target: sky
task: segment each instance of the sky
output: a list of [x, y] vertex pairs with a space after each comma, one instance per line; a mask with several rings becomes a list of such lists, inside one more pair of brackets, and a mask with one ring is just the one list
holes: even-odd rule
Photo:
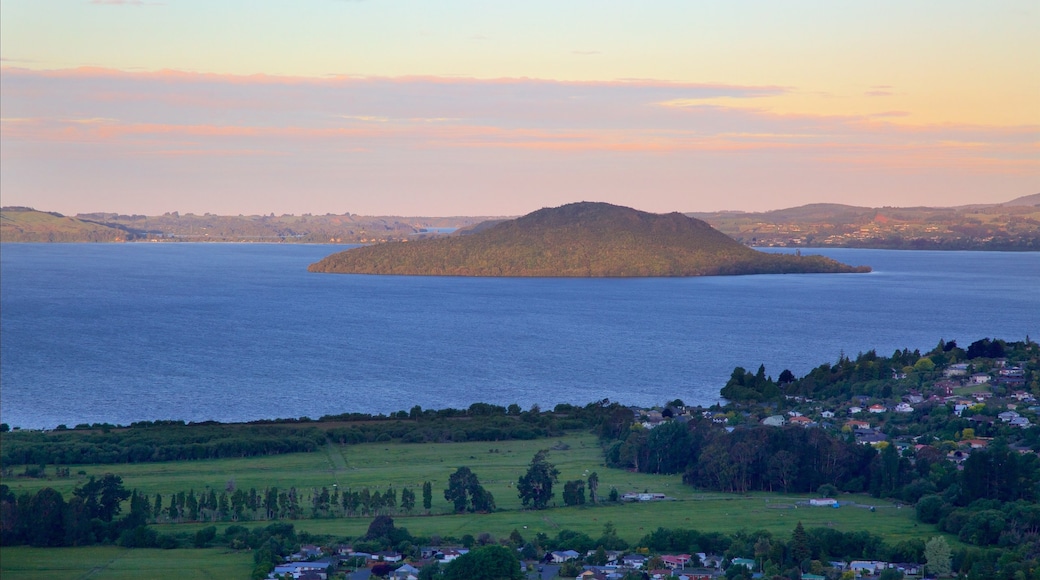
[[225, 214], [342, 213], [412, 216], [515, 215], [575, 201], [605, 201], [648, 211], [763, 211], [819, 202], [869, 206], [945, 206], [1002, 202], [1040, 191], [1040, 4], [1033, 0], [784, 0], [527, 0], [520, 2], [452, 0], [0, 0], [0, 202], [69, 214], [98, 211], [153, 215], [170, 211]]

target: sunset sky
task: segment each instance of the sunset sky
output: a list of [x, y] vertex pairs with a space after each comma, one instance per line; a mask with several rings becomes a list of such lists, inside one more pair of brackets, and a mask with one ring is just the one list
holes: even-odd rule
[[0, 10], [0, 195], [3, 203], [71, 214], [95, 211], [154, 214], [170, 211], [225, 214], [354, 213], [373, 215], [514, 215], [574, 201], [607, 201], [649, 211], [767, 210], [820, 202], [873, 206], [941, 206], [1001, 202], [1040, 191], [1040, 4], [1035, 0], [851, 0], [847, 1], [565, 0], [540, 1], [262, 0], [1, 0]]

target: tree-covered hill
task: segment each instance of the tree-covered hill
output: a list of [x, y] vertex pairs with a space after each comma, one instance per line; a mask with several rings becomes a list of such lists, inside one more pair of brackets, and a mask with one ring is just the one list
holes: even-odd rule
[[678, 213], [653, 214], [604, 203], [581, 202], [542, 210], [465, 235], [403, 243], [390, 243], [354, 249], [332, 255], [309, 267], [311, 272], [421, 275], [564, 277], [637, 277], [726, 275], [777, 273], [829, 273], [870, 271], [865, 267], [854, 268], [823, 257], [767, 254], [745, 247], [703, 222]]

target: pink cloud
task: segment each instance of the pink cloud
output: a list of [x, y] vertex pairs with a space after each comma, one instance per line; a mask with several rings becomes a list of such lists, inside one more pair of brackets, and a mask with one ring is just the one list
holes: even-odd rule
[[[52, 182], [55, 167], [83, 158], [98, 183], [123, 183], [127, 166], [142, 174], [136, 187], [148, 187], [147, 179], [177, 180], [193, 174], [192, 189], [208, 192], [208, 180], [248, 182], [255, 192], [282, 182], [282, 191], [294, 187], [302, 171], [318, 191], [342, 192], [344, 182], [362, 191], [388, 192], [411, 188], [442, 188], [444, 192], [536, 189], [588, 195], [634, 187], [681, 193], [702, 176], [712, 175], [715, 186], [736, 196], [738, 185], [754, 192], [781, 186], [816, 191], [816, 176], [830, 175], [847, 190], [865, 190], [868, 184], [914, 183], [926, 178], [960, 187], [997, 180], [1035, 183], [1040, 174], [1039, 127], [907, 123], [903, 112], [887, 111], [866, 115], [777, 114], [755, 106], [757, 97], [782, 95], [793, 88], [632, 80], [579, 82], [527, 79], [336, 77], [320, 78], [199, 74], [179, 71], [128, 72], [94, 68], [48, 71], [2, 67], [0, 89], [5, 193]], [[731, 106], [698, 102], [720, 96]], [[684, 99], [687, 106], [661, 106], [665, 102]], [[898, 192], [906, 198], [915, 191], [908, 185]]]

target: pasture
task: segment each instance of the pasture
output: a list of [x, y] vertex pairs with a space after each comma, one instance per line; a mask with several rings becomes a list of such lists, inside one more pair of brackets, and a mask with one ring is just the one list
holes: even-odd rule
[[220, 578], [248, 578], [253, 568], [252, 557], [250, 553], [236, 553], [221, 549], [187, 549], [181, 550], [129, 549], [112, 546], [57, 548], [0, 547], [0, 569], [4, 580], [73, 580], [89, 578], [93, 580], [127, 580], [145, 578], [160, 580], [197, 580]]
[[[417, 493], [417, 509], [410, 515], [394, 514], [395, 523], [417, 536], [457, 537], [487, 533], [501, 539], [515, 529], [528, 539], [540, 532], [553, 537], [564, 528], [600, 537], [605, 523], [612, 522], [620, 536], [633, 544], [658, 527], [695, 529], [702, 532], [770, 531], [777, 537], [787, 538], [799, 520], [806, 528], [827, 527], [843, 531], [866, 531], [883, 536], [889, 544], [911, 538], [926, 539], [936, 533], [932, 526], [919, 526], [913, 519], [913, 511], [865, 496], [841, 496], [841, 502], [855, 502], [861, 507], [813, 508], [796, 504], [809, 497], [770, 493], [739, 495], [699, 491], [683, 484], [680, 475], [649, 475], [604, 467], [600, 447], [594, 436], [581, 434], [533, 441], [327, 446], [318, 452], [249, 458], [159, 463], [71, 466], [72, 477], [46, 480], [17, 477], [4, 478], [15, 493], [32, 492], [49, 485], [67, 496], [88, 477], [111, 472], [122, 477], [127, 488], [166, 498], [178, 491], [224, 490], [231, 484], [239, 488], [295, 487], [306, 494], [321, 487], [384, 490], [391, 485], [399, 491], [407, 486]], [[126, 550], [114, 547], [38, 549], [3, 548], [0, 570], [6, 578], [119, 578], [131, 576], [133, 570], [148, 570], [148, 577], [246, 577], [251, 567], [251, 556], [214, 550]], [[551, 448], [548, 458], [561, 472], [555, 499], [558, 506], [542, 511], [522, 510], [515, 486], [536, 451]], [[469, 466], [495, 498], [499, 510], [489, 514], [452, 514], [443, 494], [449, 475], [460, 466]], [[593, 470], [600, 475], [599, 494], [605, 499], [610, 490], [664, 493], [670, 500], [563, 508], [562, 483], [572, 479], [586, 479]], [[364, 534], [372, 517], [291, 520], [298, 531], [348, 538]], [[156, 531], [183, 537], [213, 523], [154, 524]], [[429, 515], [422, 508], [421, 484], [431, 480], [434, 500]], [[244, 526], [266, 526], [268, 521], [242, 521]], [[231, 523], [216, 522], [219, 534]]]

